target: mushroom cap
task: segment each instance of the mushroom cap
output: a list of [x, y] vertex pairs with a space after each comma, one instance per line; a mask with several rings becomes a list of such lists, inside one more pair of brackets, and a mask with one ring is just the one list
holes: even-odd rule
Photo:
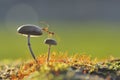
[[17, 32], [21, 34], [32, 35], [42, 35], [42, 29], [41, 31], [40, 27], [36, 26], [37, 25], [26, 24], [21, 26], [17, 29]]
[[45, 40], [45, 44], [53, 45], [57, 45], [57, 44], [56, 40], [48, 38], [48, 39]]

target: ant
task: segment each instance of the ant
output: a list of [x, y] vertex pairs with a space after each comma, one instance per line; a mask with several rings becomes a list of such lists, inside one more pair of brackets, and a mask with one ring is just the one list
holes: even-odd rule
[[48, 30], [48, 27], [43, 28], [41, 29], [46, 32], [51, 36], [53, 36], [55, 33]]
[[47, 32], [49, 36], [52, 36], [56, 33], [49, 31], [48, 27], [50, 26], [46, 23], [44, 22], [40, 22], [47, 26], [47, 27], [42, 28], [43, 31]]

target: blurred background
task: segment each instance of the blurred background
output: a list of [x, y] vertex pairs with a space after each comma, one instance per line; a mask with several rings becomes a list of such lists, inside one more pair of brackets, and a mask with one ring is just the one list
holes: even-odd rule
[[[53, 46], [52, 51], [54, 51], [58, 53], [63, 52], [67, 52], [70, 54], [86, 54], [92, 56], [92, 57], [105, 58], [109, 56], [119, 57], [120, 55], [120, 1], [118, 0], [0, 0], [0, 59], [16, 59], [20, 58], [22, 59], [31, 58], [31, 56], [27, 46], [27, 39], [25, 36], [19, 35], [16, 31], [18, 27], [24, 24], [32, 24], [37, 25], [42, 27], [46, 27], [40, 22], [44, 22], [50, 25], [49, 30], [55, 32], [55, 36], [53, 38], [57, 40], [58, 44], [57, 46]], [[37, 56], [41, 54], [45, 54], [47, 51], [48, 46], [44, 44], [44, 40], [49, 36], [46, 34], [42, 35], [44, 36], [39, 37], [35, 37], [31, 38], [31, 42], [33, 50]]]

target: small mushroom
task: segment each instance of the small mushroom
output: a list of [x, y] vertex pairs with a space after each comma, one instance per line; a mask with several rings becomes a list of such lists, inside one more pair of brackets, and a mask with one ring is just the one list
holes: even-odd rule
[[35, 25], [28, 24], [20, 26], [17, 30], [18, 33], [22, 34], [27, 35], [28, 42], [28, 46], [31, 54], [34, 60], [37, 62], [37, 60], [32, 50], [30, 42], [30, 37], [31, 35], [35, 36], [39, 36], [42, 35], [42, 31], [40, 27], [39, 27]]
[[56, 40], [48, 38], [48, 39], [45, 40], [45, 44], [48, 44], [49, 48], [48, 46], [48, 53], [47, 62], [49, 62], [50, 54], [50, 50], [52, 45], [57, 45], [57, 44]]

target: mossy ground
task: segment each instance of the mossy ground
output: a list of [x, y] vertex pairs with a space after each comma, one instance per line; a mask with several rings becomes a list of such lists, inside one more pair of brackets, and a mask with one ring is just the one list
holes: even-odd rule
[[85, 55], [74, 54], [76, 55], [67, 55], [67, 53], [61, 53], [59, 54], [55, 52], [52, 52], [49, 63], [46, 62], [47, 56], [48, 55], [41, 55], [37, 57], [38, 62], [37, 64], [34, 60], [22, 61], [17, 61], [17, 64], [15, 60], [13, 63], [15, 65], [10, 64], [6, 65], [0, 65], [1, 66], [0, 69], [1, 69], [0, 73], [0, 77], [1, 79], [10, 80], [119, 80], [120, 78], [120, 59], [117, 59], [113, 57], [109, 57], [108, 59], [101, 60], [97, 60], [97, 58], [93, 59], [89, 56]]

